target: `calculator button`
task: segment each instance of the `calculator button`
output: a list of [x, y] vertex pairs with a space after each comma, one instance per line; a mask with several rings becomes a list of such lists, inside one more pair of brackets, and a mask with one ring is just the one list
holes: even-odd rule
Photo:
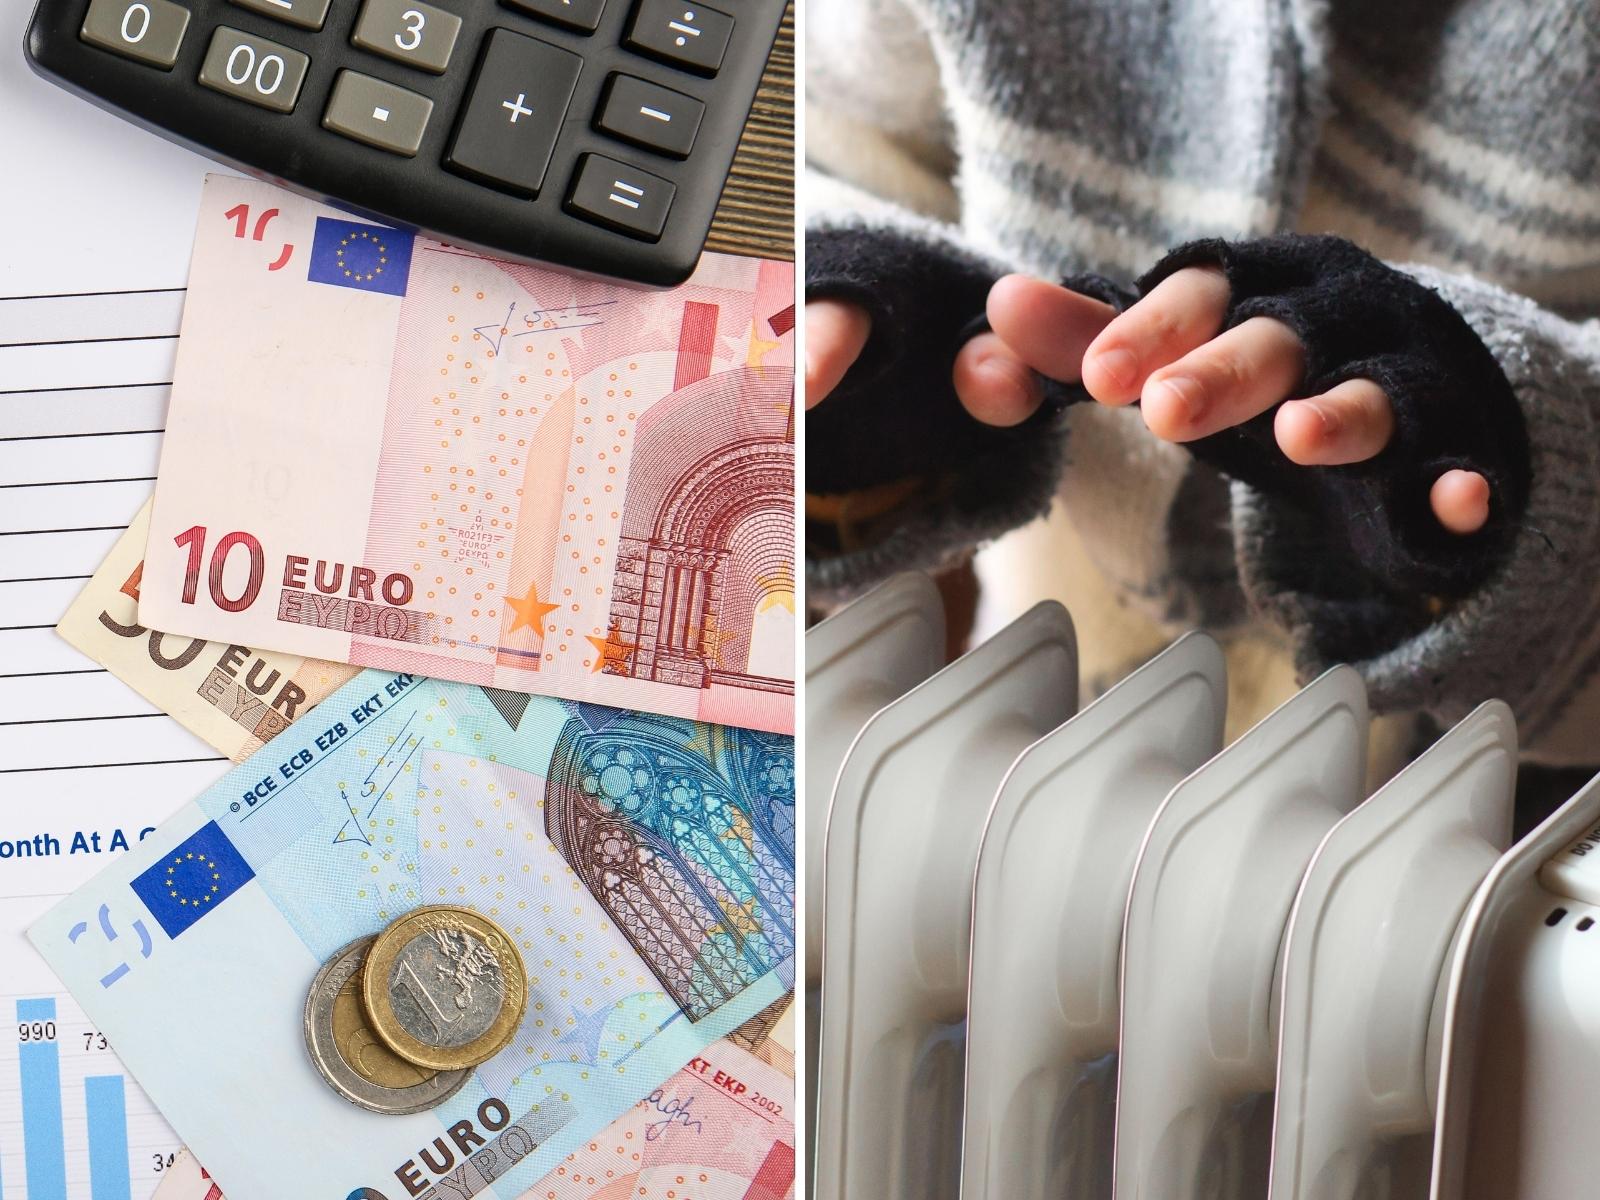
[[83, 40], [135, 60], [166, 69], [174, 65], [191, 15], [187, 9], [169, 0], [92, 0], [80, 31]]
[[230, 0], [233, 4], [303, 29], [320, 30], [324, 24], [331, 0]]
[[442, 9], [410, 0], [365, 0], [351, 39], [356, 46], [391, 59], [437, 74], [445, 72], [462, 25], [461, 17]]
[[339, 72], [322, 122], [325, 128], [371, 146], [407, 157], [417, 154], [434, 103], [428, 98], [393, 84], [349, 70]]
[[596, 121], [598, 129], [622, 140], [680, 158], [688, 157], [706, 106], [699, 100], [628, 75], [617, 74], [612, 76]]
[[491, 32], [458, 127], [445, 159], [447, 167], [515, 193], [533, 197], [540, 189], [583, 63], [578, 56], [539, 40], [500, 28]]
[[567, 205], [568, 209], [597, 222], [650, 241], [659, 240], [675, 191], [674, 185], [663, 179], [618, 161], [596, 154], [586, 154], [581, 162]]
[[225, 26], [217, 27], [202, 65], [199, 78], [201, 84], [256, 105], [282, 113], [292, 112], [309, 65], [309, 57], [283, 45]]
[[501, 0], [508, 6], [547, 21], [585, 33], [592, 33], [598, 28], [605, 0]]
[[626, 44], [631, 48], [676, 66], [713, 76], [720, 66], [734, 25], [732, 16], [689, 0], [641, 0], [626, 37]]

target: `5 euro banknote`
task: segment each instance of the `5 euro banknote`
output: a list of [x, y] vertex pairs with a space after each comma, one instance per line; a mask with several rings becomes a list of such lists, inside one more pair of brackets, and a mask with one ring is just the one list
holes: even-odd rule
[[[28, 936], [230, 1200], [279, 1200], [286, 1195], [425, 1200], [488, 1194], [511, 1200], [712, 1044], [779, 1002], [792, 985], [794, 944], [793, 747], [790, 737], [367, 670], [173, 816], [33, 925]], [[474, 907], [514, 937], [527, 973], [525, 1011], [512, 1039], [439, 1107], [408, 1115], [378, 1114], [345, 1102], [318, 1075], [304, 1044], [306, 994], [320, 966], [338, 950], [424, 903]]]
[[795, 634], [793, 264], [708, 254], [684, 286], [659, 291], [496, 260], [368, 222], [262, 183], [214, 175], [205, 182], [139, 603], [139, 622], [154, 629], [316, 658], [780, 732], [792, 732]]

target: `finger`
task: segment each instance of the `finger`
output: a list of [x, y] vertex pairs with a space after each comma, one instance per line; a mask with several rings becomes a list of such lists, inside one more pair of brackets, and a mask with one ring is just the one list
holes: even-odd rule
[[986, 310], [990, 325], [1024, 364], [1049, 378], [1068, 383], [1078, 382], [1086, 348], [1116, 315], [1111, 305], [1051, 283], [1021, 275], [1011, 275], [1001, 278], [989, 291]]
[[1225, 318], [1230, 291], [1226, 279], [1216, 268], [1184, 268], [1161, 282], [1151, 292], [1110, 323], [1091, 343], [1081, 365], [1082, 382], [1091, 396], [1105, 405], [1125, 405], [1139, 398], [1152, 371], [1171, 364], [1215, 337]]
[[980, 334], [968, 342], [957, 355], [953, 370], [953, 381], [958, 397], [972, 416], [983, 423], [996, 426], [1012, 426], [1024, 420], [1037, 409], [1042, 399], [1042, 390], [1032, 370], [1015, 355], [997, 334]]
[[1436, 518], [1451, 532], [1462, 535], [1474, 533], [1483, 527], [1489, 516], [1490, 487], [1485, 477], [1477, 472], [1456, 469], [1445, 472], [1434, 483], [1430, 492], [1430, 503]]
[[1271, 318], [1256, 317], [1230, 329], [1173, 363], [1154, 372], [1145, 384], [1141, 397], [1144, 421], [1156, 435], [1170, 441], [1186, 442], [1237, 425], [1267, 410], [1295, 389], [1303, 372], [1304, 351], [1296, 335], [1284, 324]]
[[1352, 378], [1317, 396], [1285, 402], [1274, 417], [1274, 432], [1279, 446], [1290, 460], [1301, 465], [1341, 465], [1364, 461], [1378, 454], [1388, 443], [1395, 429], [1393, 410], [1382, 388], [1370, 380]]
[[805, 408], [809, 409], [822, 401], [834, 390], [849, 368], [859, 357], [869, 334], [871, 322], [868, 313], [859, 305], [843, 301], [825, 299], [807, 303], [805, 309]]

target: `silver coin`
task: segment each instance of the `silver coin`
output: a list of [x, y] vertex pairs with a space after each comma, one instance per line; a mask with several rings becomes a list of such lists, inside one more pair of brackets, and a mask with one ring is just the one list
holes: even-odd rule
[[493, 1027], [505, 1004], [505, 985], [501, 964], [493, 949], [460, 925], [434, 928], [409, 940], [398, 953], [390, 969], [388, 983], [389, 998], [398, 1025], [413, 1038], [428, 1045], [444, 1048], [463, 1046], [484, 1036]]
[[471, 1069], [435, 1072], [397, 1057], [366, 1027], [360, 994], [360, 975], [367, 951], [376, 938], [368, 935], [341, 948], [326, 962], [313, 979], [305, 1004], [304, 1027], [307, 1049], [313, 1065], [338, 1094], [358, 1106], [383, 1114], [404, 1115], [432, 1109], [457, 1093], [472, 1074]]

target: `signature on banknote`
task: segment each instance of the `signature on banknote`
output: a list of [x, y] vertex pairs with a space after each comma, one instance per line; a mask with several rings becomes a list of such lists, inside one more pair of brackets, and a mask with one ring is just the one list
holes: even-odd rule
[[545, 309], [531, 308], [518, 317], [516, 301], [510, 302], [504, 319], [498, 323], [473, 327], [473, 332], [489, 345], [498, 356], [506, 340], [514, 340], [536, 334], [584, 328], [604, 324], [604, 319], [597, 310], [616, 305], [616, 300], [603, 300], [581, 305]]
[[643, 1102], [662, 1115], [661, 1119], [647, 1124], [645, 1128], [646, 1141], [656, 1141], [675, 1125], [696, 1133], [703, 1131], [703, 1125], [692, 1113], [693, 1097], [683, 1098], [667, 1095], [665, 1089], [657, 1088]]

